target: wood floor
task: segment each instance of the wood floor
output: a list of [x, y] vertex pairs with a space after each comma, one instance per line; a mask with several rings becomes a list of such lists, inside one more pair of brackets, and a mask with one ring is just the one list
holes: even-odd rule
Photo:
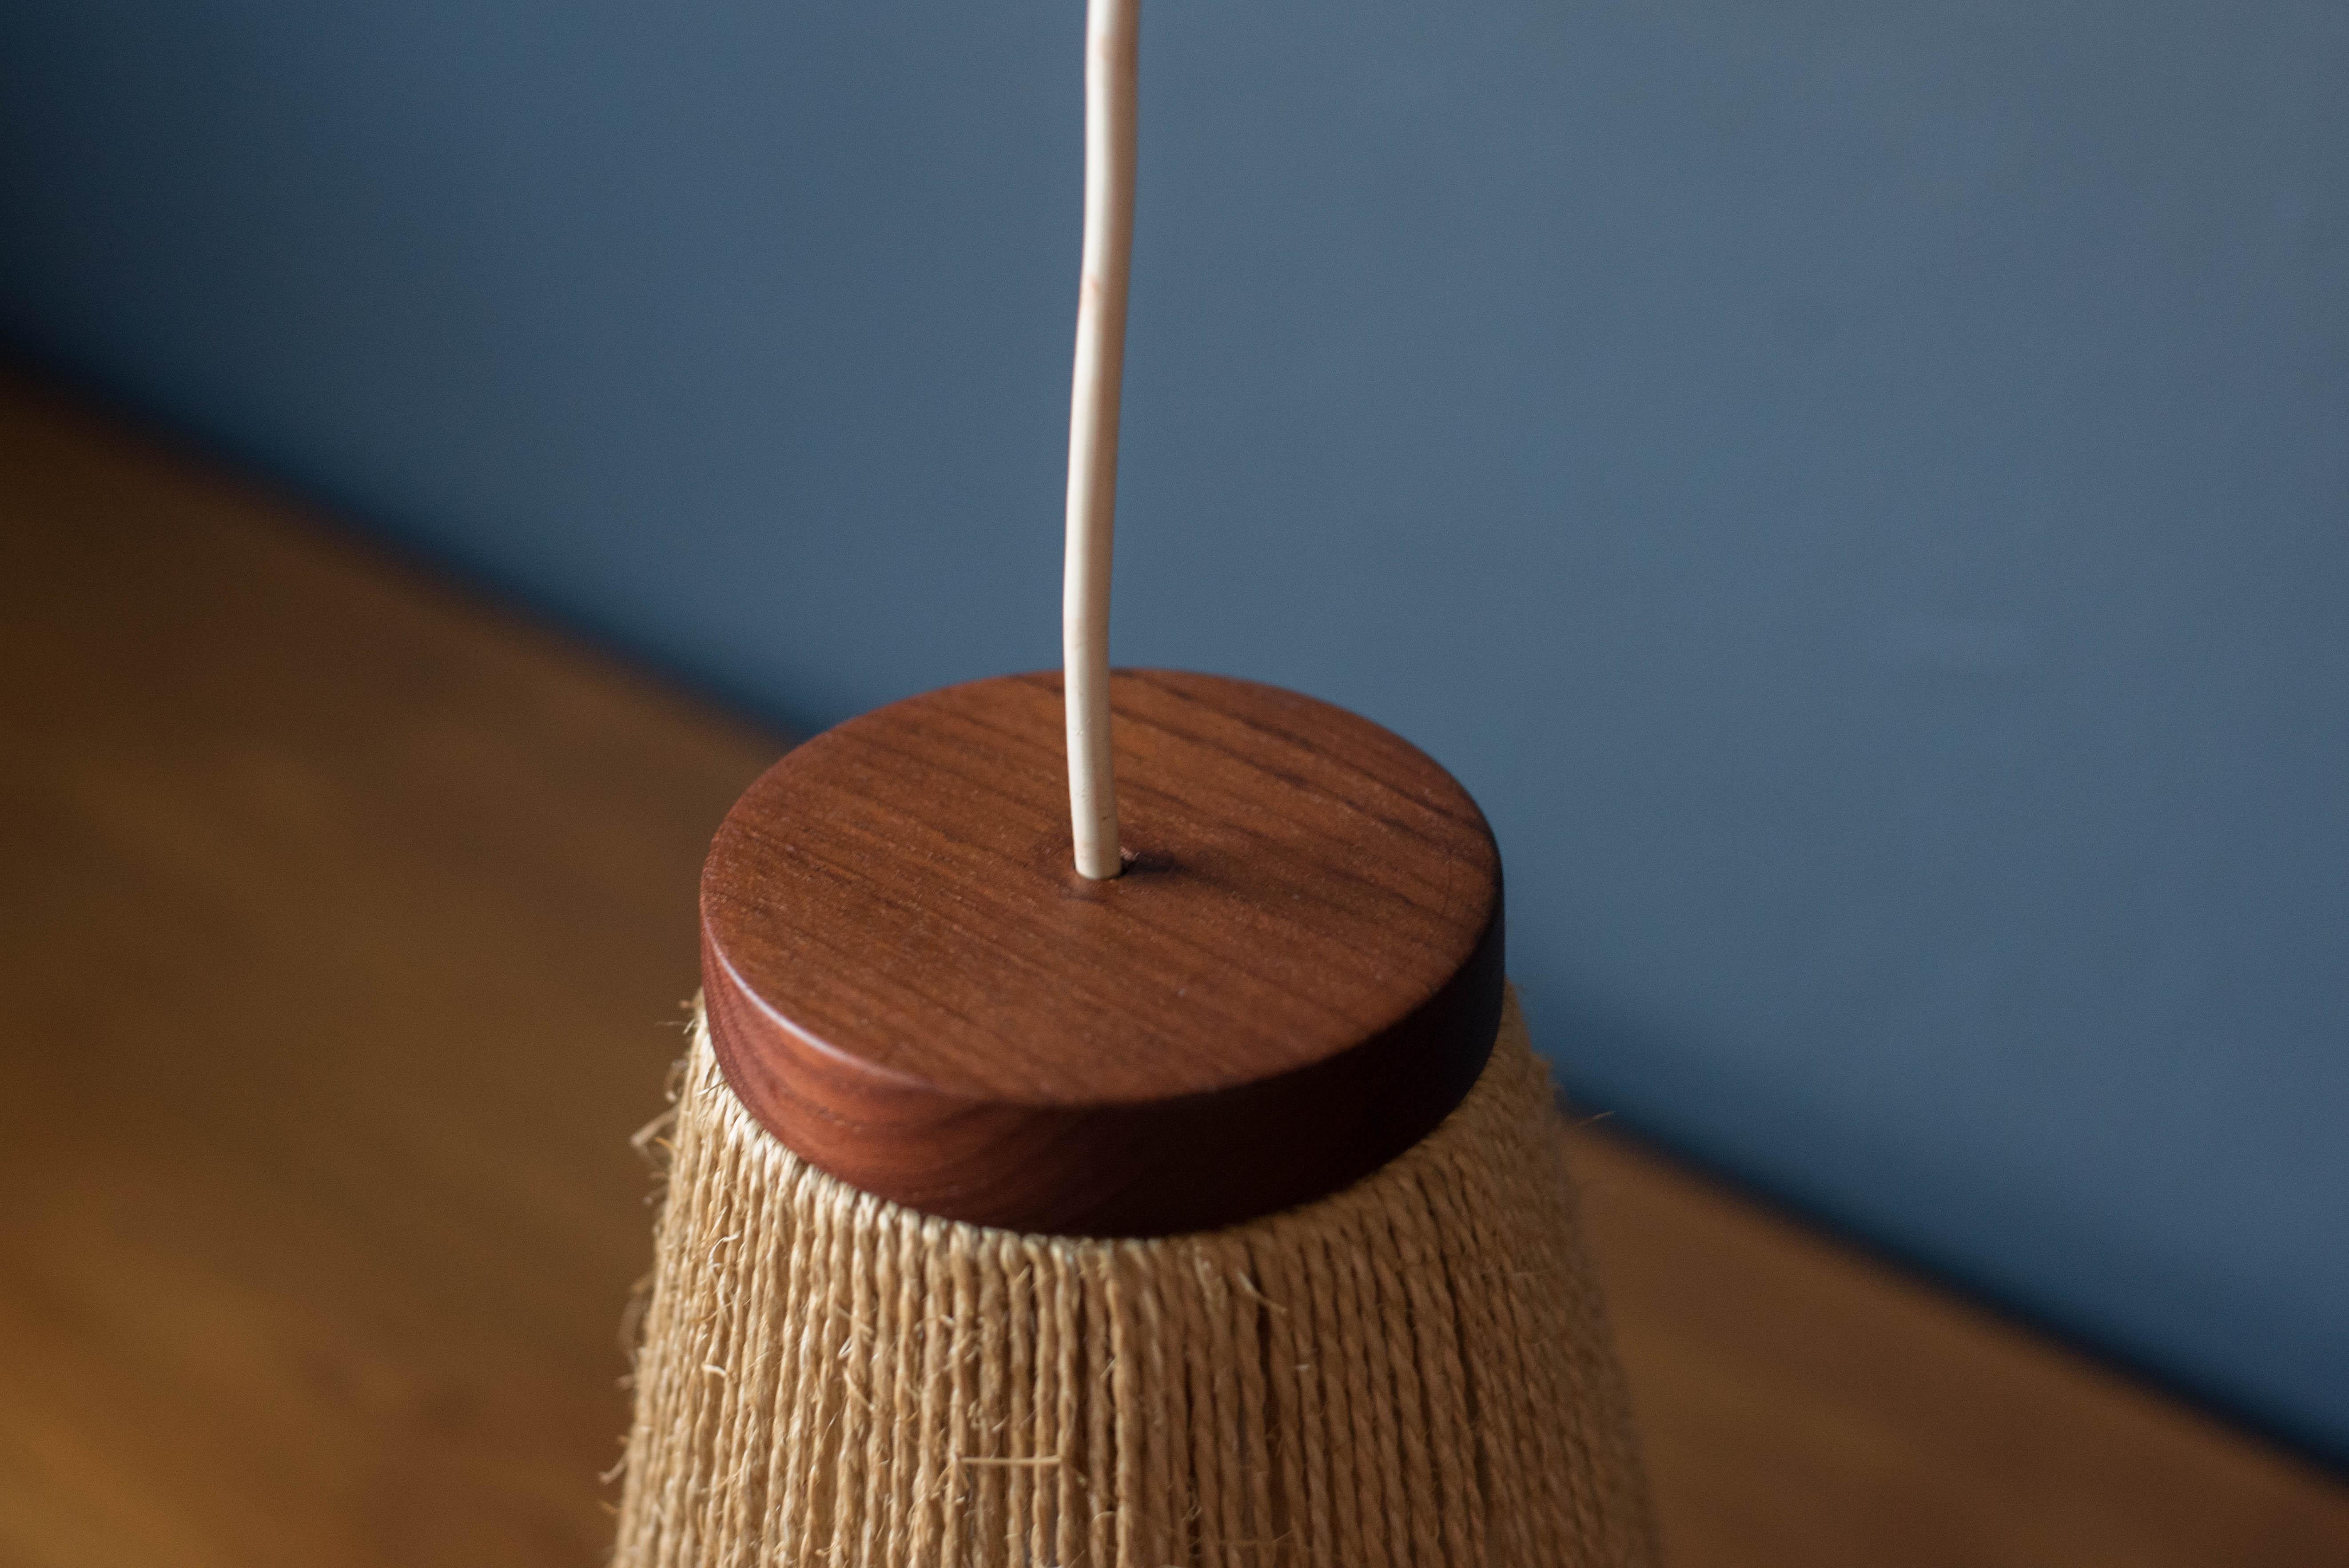
[[[594, 1564], [603, 1557], [622, 1408], [618, 1320], [648, 1253], [647, 1180], [627, 1137], [656, 1112], [694, 971], [693, 886], [718, 818], [780, 741], [350, 544], [289, 505], [25, 387], [0, 386], [0, 1566]], [[1617, 1139], [1585, 1131], [1580, 1169], [1678, 1568], [2349, 1564], [2349, 1494], [2336, 1480], [1800, 1230]]]

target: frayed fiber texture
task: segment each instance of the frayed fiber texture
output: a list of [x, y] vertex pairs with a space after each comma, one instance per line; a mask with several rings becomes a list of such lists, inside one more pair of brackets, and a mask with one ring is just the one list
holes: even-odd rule
[[1549, 1080], [1511, 1000], [1491, 1062], [1464, 1103], [1423, 1142], [1349, 1189], [1300, 1208], [1217, 1232], [1141, 1241], [1038, 1237], [927, 1217], [856, 1191], [802, 1161], [758, 1126], [725, 1085], [698, 1020], [678, 1099], [652, 1293], [639, 1351], [616, 1562], [619, 1568], [1650, 1568], [1656, 1553], [1603, 1306], [1582, 1252]]

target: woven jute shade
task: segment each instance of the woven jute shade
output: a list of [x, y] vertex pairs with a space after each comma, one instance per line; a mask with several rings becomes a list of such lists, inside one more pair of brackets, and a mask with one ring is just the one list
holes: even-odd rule
[[1512, 1002], [1485, 1072], [1464, 1103], [1422, 1142], [1353, 1186], [1299, 1208], [1214, 1232], [1132, 1241], [1034, 1235], [929, 1217], [849, 1187], [792, 1154], [750, 1116], [728, 1088], [698, 1023], [667, 1132], [667, 1191], [640, 1352], [616, 1561], [623, 1568], [820, 1563], [886, 1568], [1166, 1568], [1177, 1564], [1399, 1568], [1640, 1568], [1656, 1561], [1647, 1508], [1601, 1301], [1581, 1246], [1553, 1094]]

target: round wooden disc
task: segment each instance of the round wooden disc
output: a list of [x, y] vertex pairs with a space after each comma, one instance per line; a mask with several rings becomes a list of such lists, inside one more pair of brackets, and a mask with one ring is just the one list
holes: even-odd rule
[[805, 1159], [859, 1188], [936, 1215], [1038, 1233], [1141, 1236], [1213, 1228], [1284, 1209], [1343, 1188], [1414, 1143], [1463, 1099], [1489, 1055], [1502, 1003], [1503, 929], [1499, 857], [1481, 811], [1448, 773], [1404, 740], [1342, 709], [1268, 686], [1196, 674], [1124, 670], [1112, 676], [1114, 758], [1127, 871], [1111, 882], [1086, 882], [1071, 866], [1059, 675], [993, 678], [922, 695], [849, 721], [790, 752], [744, 794], [718, 833], [701, 882], [704, 987], [715, 1048], [732, 1089], [765, 1127]]

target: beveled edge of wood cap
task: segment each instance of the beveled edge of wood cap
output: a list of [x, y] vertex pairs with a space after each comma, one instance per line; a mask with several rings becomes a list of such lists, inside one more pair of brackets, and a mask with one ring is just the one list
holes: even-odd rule
[[1485, 819], [1449, 773], [1392, 733], [1335, 707], [1258, 683], [1172, 671], [1117, 671], [1111, 684], [1126, 874], [1090, 883], [1071, 867], [1059, 674], [999, 676], [926, 693], [852, 719], [792, 750], [744, 793], [718, 832], [701, 880], [702, 963], [707, 1017], [720, 1068], [743, 1106], [786, 1147], [851, 1185], [932, 1215], [1030, 1233], [1143, 1237], [1214, 1229], [1293, 1207], [1350, 1185], [1424, 1137], [1473, 1088], [1493, 1047], [1505, 985], [1501, 864]]

